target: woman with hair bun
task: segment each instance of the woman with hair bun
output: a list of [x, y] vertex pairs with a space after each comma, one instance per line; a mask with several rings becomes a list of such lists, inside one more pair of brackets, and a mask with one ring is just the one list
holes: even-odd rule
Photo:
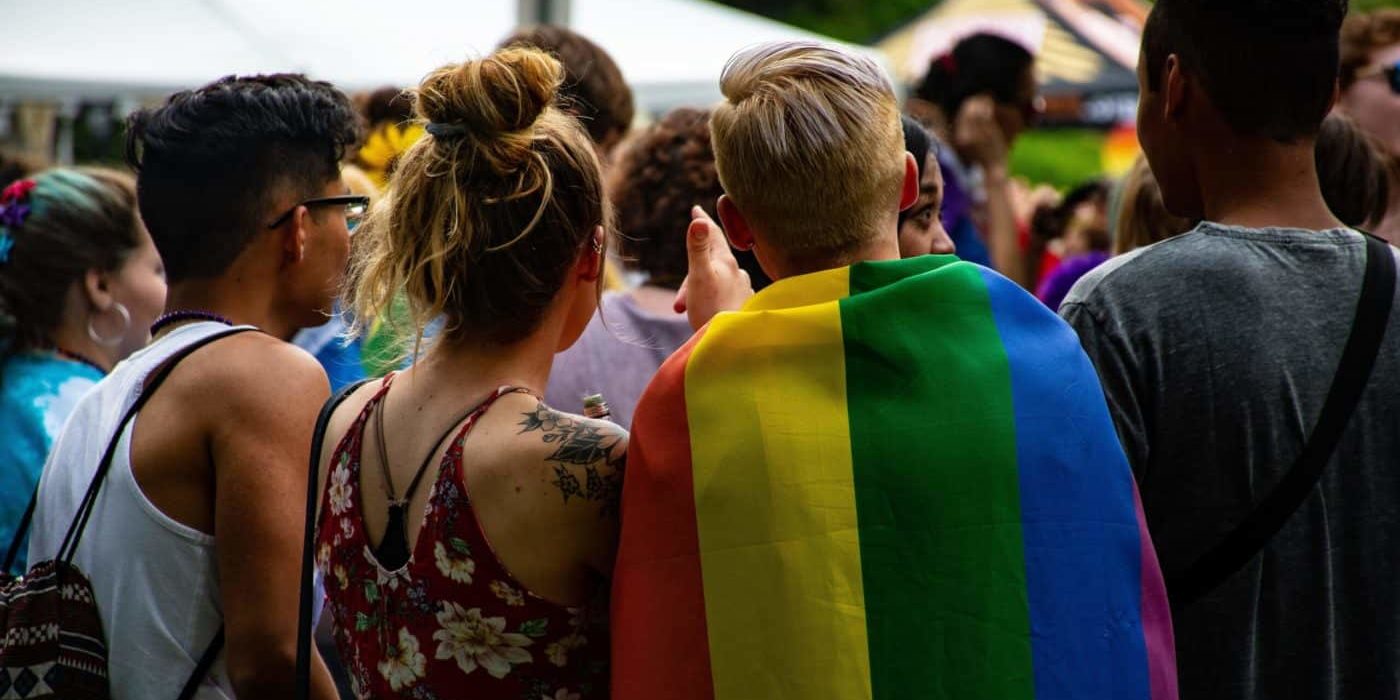
[[[149, 341], [148, 329], [164, 306], [166, 288], [161, 260], [137, 213], [135, 185], [131, 176], [108, 169], [54, 169], [11, 184], [0, 193], [0, 549], [8, 546], [31, 497], [52, 443], [78, 400], [117, 363]], [[17, 562], [22, 570], [25, 558], [21, 547]]]
[[484, 58], [438, 69], [414, 89], [415, 113], [429, 134], [405, 153], [391, 179], [393, 197], [372, 211], [354, 239], [346, 301], [361, 328], [376, 321], [402, 289], [419, 343], [428, 324], [441, 316], [446, 322], [414, 366], [353, 391], [332, 415], [324, 444], [316, 550], [337, 630], [337, 646], [359, 698], [417, 697], [602, 698], [607, 692], [606, 595], [613, 562], [626, 433], [616, 425], [554, 410], [541, 400], [555, 353], [574, 344], [596, 311], [610, 215], [595, 151], [585, 129], [556, 103], [564, 72], [557, 60], [534, 48], [511, 47]]

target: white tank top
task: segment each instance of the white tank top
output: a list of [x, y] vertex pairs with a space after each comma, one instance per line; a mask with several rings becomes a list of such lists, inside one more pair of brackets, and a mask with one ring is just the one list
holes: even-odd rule
[[[134, 478], [130, 460], [131, 421], [121, 437], [111, 467], [73, 560], [93, 585], [109, 651], [110, 688], [113, 700], [174, 700], [222, 623], [214, 538], [166, 516], [144, 496]], [[175, 353], [194, 342], [228, 329], [223, 324], [203, 322], [182, 326], [121, 363], [78, 403], [51, 451], [41, 479], [29, 550], [30, 563], [54, 558], [113, 433], [149, 375]], [[234, 698], [222, 652], [196, 694], [197, 700], [224, 700]]]

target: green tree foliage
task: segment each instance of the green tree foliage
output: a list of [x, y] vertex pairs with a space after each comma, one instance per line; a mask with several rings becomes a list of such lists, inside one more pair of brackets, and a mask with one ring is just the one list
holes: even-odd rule
[[1351, 7], [1353, 12], [1367, 12], [1382, 8], [1400, 8], [1400, 0], [1351, 0]]
[[936, 5], [937, 0], [721, 0], [724, 4], [766, 16], [838, 39], [856, 43], [870, 43]]
[[[838, 39], [858, 43], [871, 43], [938, 4], [938, 0], [720, 0], [725, 4], [769, 17]], [[1385, 7], [1400, 7], [1400, 0], [1351, 0], [1352, 12], [1365, 12]]]

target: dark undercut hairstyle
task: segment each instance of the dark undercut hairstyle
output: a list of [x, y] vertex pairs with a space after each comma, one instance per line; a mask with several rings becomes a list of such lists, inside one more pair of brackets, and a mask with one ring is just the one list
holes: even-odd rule
[[1197, 79], [1228, 125], [1240, 136], [1263, 136], [1285, 144], [1315, 136], [1330, 109], [1339, 67], [1339, 31], [1348, 9], [1348, 0], [1157, 0], [1144, 29], [1143, 54], [1149, 89], [1160, 91], [1165, 62], [1170, 54], [1177, 55], [1185, 72]]
[[278, 212], [272, 211], [277, 193], [291, 190], [299, 200], [316, 196], [337, 176], [344, 151], [360, 137], [357, 117], [347, 97], [331, 85], [292, 73], [245, 77], [229, 76], [196, 90], [177, 92], [162, 106], [137, 112], [128, 121], [126, 158], [136, 172], [140, 213], [165, 264], [169, 283], [221, 276]]

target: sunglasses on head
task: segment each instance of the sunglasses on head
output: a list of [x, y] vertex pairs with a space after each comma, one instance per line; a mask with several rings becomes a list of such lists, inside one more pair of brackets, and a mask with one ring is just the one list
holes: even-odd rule
[[295, 212], [299, 207], [330, 206], [339, 206], [344, 207], [348, 229], [353, 231], [366, 214], [369, 204], [368, 196], [352, 195], [341, 195], [339, 196], [321, 197], [304, 200], [285, 212], [269, 225], [269, 229], [277, 228], [286, 222]]
[[1387, 66], [1377, 66], [1367, 70], [1358, 75], [1358, 79], [1364, 79], [1377, 76], [1385, 78], [1391, 90], [1394, 94], [1400, 95], [1400, 61]]

